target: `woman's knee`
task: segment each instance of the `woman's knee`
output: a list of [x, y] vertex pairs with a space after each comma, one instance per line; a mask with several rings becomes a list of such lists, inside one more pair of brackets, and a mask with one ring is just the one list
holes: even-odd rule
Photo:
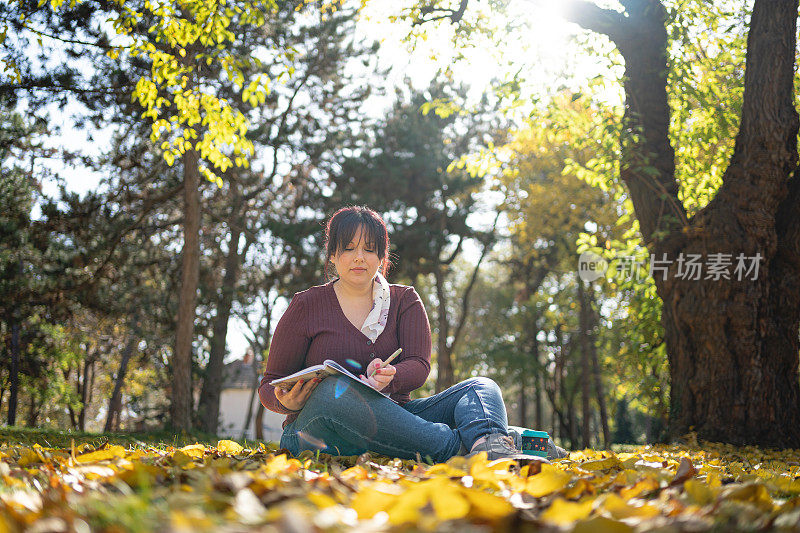
[[350, 378], [335, 376], [330, 376], [319, 383], [309, 397], [302, 410], [309, 412], [321, 412], [332, 418], [337, 418], [341, 416], [348, 418], [361, 411], [366, 407], [367, 402], [360, 393], [357, 386], [353, 385]]
[[484, 377], [476, 377], [468, 379], [462, 382], [476, 389], [479, 389], [491, 393], [501, 395], [501, 391], [500, 388], [495, 381], [490, 378]]

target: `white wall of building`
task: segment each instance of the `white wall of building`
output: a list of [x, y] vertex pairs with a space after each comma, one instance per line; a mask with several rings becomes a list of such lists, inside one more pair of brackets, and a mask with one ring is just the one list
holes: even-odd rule
[[[229, 389], [222, 390], [220, 400], [220, 424], [219, 435], [237, 439], [241, 438], [250, 398], [251, 389]], [[286, 416], [265, 409], [263, 419], [265, 440], [279, 443], [282, 430], [282, 423]], [[244, 438], [255, 440], [254, 422], [252, 421]], [[259, 399], [256, 393], [253, 406], [253, 417], [258, 407]]]

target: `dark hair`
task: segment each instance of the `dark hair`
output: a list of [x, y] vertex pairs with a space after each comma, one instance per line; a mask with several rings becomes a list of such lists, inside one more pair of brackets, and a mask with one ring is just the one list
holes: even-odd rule
[[382, 262], [381, 274], [385, 276], [390, 265], [388, 249], [389, 249], [389, 240], [388, 233], [385, 223], [379, 214], [366, 206], [350, 206], [339, 209], [331, 216], [326, 225], [325, 234], [325, 248], [326, 254], [325, 271], [329, 278], [332, 277], [330, 259], [342, 251], [353, 239], [359, 228], [363, 228], [362, 237], [366, 239], [366, 243], [374, 246], [380, 261]]

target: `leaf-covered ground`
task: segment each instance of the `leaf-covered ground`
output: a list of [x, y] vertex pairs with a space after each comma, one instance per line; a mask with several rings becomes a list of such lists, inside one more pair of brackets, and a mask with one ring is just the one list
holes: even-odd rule
[[800, 454], [719, 445], [631, 447], [629, 452], [581, 451], [551, 465], [516, 467], [515, 462], [456, 457], [444, 464], [431, 465], [376, 456], [335, 457], [307, 452], [295, 459], [280, 453], [273, 446], [261, 444], [244, 446], [232, 441], [184, 445], [171, 438], [167, 444], [134, 439], [77, 438], [55, 434], [39, 439], [0, 432], [0, 533], [22, 531], [241, 531], [245, 530], [294, 531], [490, 531], [525, 530], [601, 532], [658, 531], [800, 530]]

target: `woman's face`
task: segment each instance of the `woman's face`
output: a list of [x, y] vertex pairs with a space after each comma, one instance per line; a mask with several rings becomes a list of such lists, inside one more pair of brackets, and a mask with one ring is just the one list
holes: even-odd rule
[[346, 244], [339, 254], [331, 257], [332, 262], [340, 279], [345, 282], [356, 285], [366, 285], [372, 282], [380, 267], [380, 260], [375, 247], [372, 243], [368, 244], [363, 236], [363, 227], [359, 227], [350, 243]]

